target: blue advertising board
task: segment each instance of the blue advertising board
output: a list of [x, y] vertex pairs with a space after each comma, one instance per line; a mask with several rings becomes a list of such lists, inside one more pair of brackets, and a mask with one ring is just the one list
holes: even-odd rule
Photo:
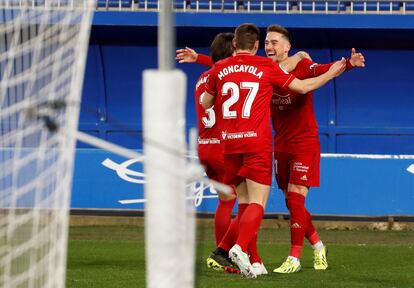
[[[308, 209], [314, 214], [323, 215], [361, 215], [372, 216], [395, 215], [414, 215], [414, 156], [380, 155], [351, 155], [327, 154], [321, 158], [321, 187], [311, 189], [306, 200]], [[116, 209], [134, 209], [143, 210], [145, 203], [144, 189], [145, 175], [142, 163], [134, 159], [126, 159], [110, 153], [95, 149], [78, 149], [76, 155], [71, 208]], [[194, 201], [197, 211], [213, 213], [217, 204], [217, 194], [211, 187], [198, 183], [189, 183], [188, 187], [192, 192], [192, 197], [187, 201]], [[270, 195], [266, 209], [266, 213], [287, 213], [282, 193], [274, 182], [271, 188]]]

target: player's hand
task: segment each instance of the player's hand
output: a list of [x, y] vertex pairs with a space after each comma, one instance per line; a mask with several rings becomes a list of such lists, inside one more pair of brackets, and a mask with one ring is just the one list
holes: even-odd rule
[[183, 48], [185, 49], [180, 49], [176, 50], [176, 58], [174, 58], [180, 62], [178, 63], [192, 63], [196, 62], [198, 55], [194, 50], [188, 47]]
[[350, 64], [355, 67], [365, 67], [365, 59], [362, 53], [356, 53], [356, 52], [355, 48], [352, 48], [351, 53]]
[[313, 61], [310, 55], [305, 51], [300, 51], [295, 54], [297, 56], [301, 58], [299, 59], [307, 59], [311, 61]]
[[344, 58], [340, 59], [342, 60], [337, 61], [331, 66], [329, 70], [330, 74], [334, 77], [338, 77], [340, 75], [345, 71], [346, 67], [346, 59]]

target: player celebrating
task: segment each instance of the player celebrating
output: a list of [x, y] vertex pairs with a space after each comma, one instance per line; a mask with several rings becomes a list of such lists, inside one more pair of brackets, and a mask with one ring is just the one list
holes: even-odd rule
[[[231, 273], [236, 273], [240, 270], [235, 270], [228, 256], [228, 251], [235, 243], [238, 233], [238, 219], [237, 217], [233, 220], [235, 225], [233, 225], [226, 235], [226, 237], [222, 242], [222, 246], [213, 251], [207, 259], [207, 266], [216, 270], [225, 270]], [[196, 62], [203, 65], [208, 66], [213, 65], [212, 60], [209, 56], [201, 54], [197, 54], [194, 50], [186, 46], [184, 49], [179, 49], [175, 52], [177, 53], [176, 58], [181, 63], [192, 63]], [[268, 273], [262, 261], [257, 248], [257, 234], [255, 234], [248, 247], [248, 252], [252, 266], [256, 275], [263, 275]], [[299, 61], [300, 61], [304, 58], [308, 58], [311, 60], [309, 55], [303, 51], [299, 51], [294, 55], [283, 61], [283, 68], [288, 71], [293, 70]], [[238, 207], [238, 211], [244, 211], [247, 207], [249, 203], [239, 202]]]
[[[202, 106], [200, 100], [200, 96], [205, 92], [205, 85], [210, 73], [210, 69], [199, 76], [195, 89], [195, 99], [198, 122], [198, 129], [199, 133], [198, 142], [198, 154], [201, 164], [204, 166], [207, 176], [212, 179], [223, 183], [224, 169], [224, 161], [221, 142], [221, 131], [217, 122], [221, 119], [221, 110], [216, 106], [205, 110]], [[216, 246], [219, 244], [227, 230], [231, 220], [231, 214], [236, 198], [235, 194], [229, 195], [225, 194], [218, 191], [219, 200], [215, 215], [214, 222]], [[211, 44], [211, 58], [214, 63], [232, 55], [233, 51], [232, 41], [234, 36], [234, 33], [218, 33]], [[222, 269], [222, 265], [213, 260], [206, 262], [211, 267], [217, 269]]]
[[[273, 127], [275, 131], [274, 140], [275, 173], [279, 188], [283, 190], [290, 213], [291, 246], [289, 256], [283, 264], [273, 271], [277, 273], [293, 273], [301, 270], [300, 259], [304, 236], [308, 239], [314, 249], [314, 270], [324, 270], [328, 268], [327, 257], [327, 249], [319, 238], [312, 221], [311, 215], [305, 207], [305, 199], [310, 187], [319, 186], [319, 178], [320, 148], [317, 124], [313, 109], [313, 96], [311, 92], [302, 95], [276, 86], [273, 96], [271, 110]], [[268, 57], [281, 64], [288, 59], [288, 53], [291, 47], [291, 40], [288, 30], [278, 25], [268, 26], [265, 44], [265, 50]], [[317, 76], [328, 71], [332, 64], [319, 65], [307, 59], [302, 59], [291, 73], [301, 79]], [[347, 69], [365, 66], [365, 60], [362, 54], [356, 53], [353, 48], [351, 57], [347, 62]]]
[[[238, 273], [239, 269], [234, 269], [233, 265], [229, 259], [227, 251], [234, 245], [238, 232], [238, 223], [237, 225], [233, 225], [231, 231], [227, 234], [227, 238], [222, 243], [228, 243], [225, 250], [219, 248], [212, 252], [207, 259], [207, 266], [216, 270], [225, 270], [230, 273]], [[181, 63], [192, 63], [196, 62], [209, 67], [213, 65], [212, 57], [201, 54], [197, 54], [193, 49], [186, 47], [183, 49], [178, 49], [176, 59]], [[249, 243], [248, 250], [249, 257], [256, 275], [263, 275], [268, 273], [262, 261], [257, 248], [257, 234], [255, 234], [251, 242]], [[231, 206], [229, 201], [219, 201], [219, 205], [216, 212], [215, 217], [216, 243], [216, 247], [218, 247], [219, 240], [218, 234], [226, 226], [227, 212], [232, 213], [224, 207], [229, 207]], [[295, 54], [284, 61], [283, 68], [288, 71], [293, 70], [297, 63], [305, 57], [311, 58], [306, 52], [300, 51]], [[244, 211], [248, 204], [249, 203], [238, 203], [238, 211]], [[210, 129], [204, 129], [200, 121], [201, 117], [199, 115], [199, 132], [203, 129], [207, 131]], [[211, 48], [212, 54], [220, 46], [218, 45], [212, 45]], [[214, 156], [216, 159], [218, 154], [211, 153], [210, 155]], [[220, 110], [214, 114], [216, 120], [219, 112]], [[207, 159], [205, 159], [203, 164], [211, 162]], [[238, 222], [237, 216], [233, 221]], [[204, 88], [196, 90], [204, 91]], [[218, 145], [211, 145], [212, 148]], [[200, 79], [204, 79], [203, 75]], [[203, 111], [197, 114], [200, 115]], [[216, 54], [220, 52], [217, 50]], [[199, 151], [199, 158], [200, 156], [200, 149]]]
[[296, 79], [293, 75], [287, 73], [269, 59], [255, 56], [259, 45], [259, 30], [254, 24], [242, 24], [236, 29], [234, 42], [236, 50], [235, 56], [217, 62], [213, 68], [207, 81], [206, 88], [202, 102], [204, 108], [211, 108], [216, 100], [222, 109], [222, 133], [225, 169], [224, 183], [236, 186], [239, 203], [249, 203], [244, 211], [238, 211], [239, 231], [236, 243], [229, 251], [230, 256], [240, 269], [242, 274], [247, 277], [256, 277], [248, 256], [246, 252], [248, 245], [259, 229], [270, 187], [272, 180], [272, 137], [269, 106], [272, 97], [273, 85], [283, 88], [288, 88], [303, 94], [320, 87], [331, 79], [341, 74], [345, 68], [345, 60], [338, 61], [324, 74], [314, 78], [303, 80]]

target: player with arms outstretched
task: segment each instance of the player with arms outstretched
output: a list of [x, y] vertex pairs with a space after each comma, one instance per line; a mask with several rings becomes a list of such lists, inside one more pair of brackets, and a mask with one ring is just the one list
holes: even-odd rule
[[[327, 255], [327, 249], [320, 239], [313, 224], [311, 215], [305, 207], [305, 199], [310, 187], [319, 186], [320, 168], [320, 146], [318, 136], [318, 129], [313, 107], [313, 93], [299, 94], [294, 91], [275, 86], [271, 108], [272, 122], [275, 133], [274, 141], [275, 174], [279, 188], [284, 192], [286, 203], [291, 215], [291, 246], [289, 256], [283, 264], [273, 271], [277, 273], [292, 273], [301, 271], [300, 258], [305, 236], [314, 248], [314, 270], [324, 270], [328, 268]], [[291, 47], [291, 39], [288, 30], [278, 25], [272, 25], [268, 27], [265, 43], [265, 50], [268, 57], [281, 64], [288, 59], [288, 53]], [[308, 59], [302, 59], [291, 73], [300, 79], [305, 79], [323, 74], [334, 64], [318, 64]], [[365, 66], [365, 59], [361, 53], [357, 53], [352, 49], [351, 57], [346, 61], [347, 69]]]
[[[239, 225], [239, 232], [235, 244], [229, 251], [230, 256], [240, 269], [242, 274], [247, 277], [256, 277], [248, 256], [246, 252], [250, 242], [259, 229], [272, 180], [272, 133], [270, 125], [270, 103], [274, 86], [291, 89], [302, 94], [318, 88], [333, 78], [341, 74], [345, 68], [345, 60], [338, 61], [323, 75], [310, 79], [300, 80], [284, 71], [269, 59], [255, 56], [259, 45], [259, 30], [254, 24], [242, 24], [236, 29], [234, 42], [237, 53], [233, 56], [218, 62], [214, 66], [207, 81], [206, 88], [202, 102], [205, 109], [219, 104], [223, 112], [221, 125], [224, 154], [225, 172], [224, 183], [237, 186], [237, 196], [239, 203], [249, 203], [244, 211], [238, 211], [237, 222], [233, 221], [229, 229], [234, 225]], [[226, 249], [219, 244], [220, 248]]]

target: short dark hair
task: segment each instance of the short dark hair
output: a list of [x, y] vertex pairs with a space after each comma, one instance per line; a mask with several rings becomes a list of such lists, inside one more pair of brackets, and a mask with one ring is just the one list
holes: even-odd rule
[[259, 40], [260, 35], [260, 31], [258, 27], [256, 25], [249, 23], [244, 23], [246, 24], [242, 24], [236, 28], [235, 33], [235, 43], [236, 49], [247, 50], [252, 50], [254, 47], [255, 42]]
[[276, 32], [281, 34], [290, 42], [288, 43], [292, 43], [292, 40], [289, 32], [285, 27], [278, 25], [271, 25], [267, 27], [267, 33], [272, 32]]
[[211, 44], [210, 48], [211, 52], [211, 58], [213, 62], [214, 63], [218, 61], [226, 58], [232, 56], [234, 49], [232, 41], [234, 37], [234, 33], [220, 33], [215, 36], [215, 37]]

